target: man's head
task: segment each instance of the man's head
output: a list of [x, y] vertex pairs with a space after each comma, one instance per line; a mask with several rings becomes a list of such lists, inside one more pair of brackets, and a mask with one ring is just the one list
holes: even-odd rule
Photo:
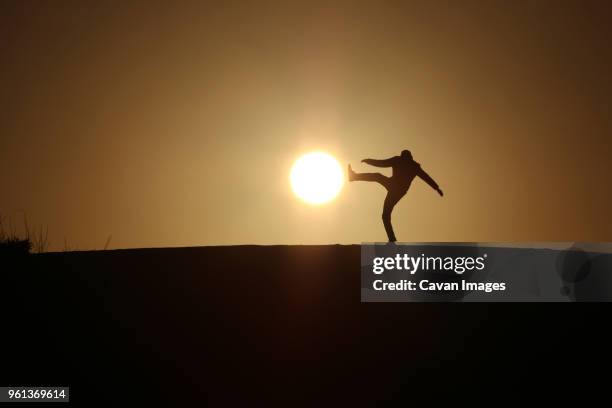
[[411, 152], [408, 150], [403, 150], [401, 153], [401, 157], [407, 159], [411, 159], [413, 158]]

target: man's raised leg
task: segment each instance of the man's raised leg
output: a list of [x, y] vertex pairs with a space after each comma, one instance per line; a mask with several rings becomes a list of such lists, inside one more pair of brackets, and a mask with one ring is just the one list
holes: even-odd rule
[[379, 173], [357, 173], [352, 170], [349, 164], [348, 171], [348, 175], [349, 181], [362, 181], [377, 182], [384, 186], [386, 186], [388, 179], [389, 178]]

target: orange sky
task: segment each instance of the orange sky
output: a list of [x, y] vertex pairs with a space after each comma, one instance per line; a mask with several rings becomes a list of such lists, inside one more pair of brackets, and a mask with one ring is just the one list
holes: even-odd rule
[[380, 217], [384, 192], [381, 187], [364, 183], [347, 185], [334, 203], [313, 208], [294, 198], [287, 179], [293, 160], [310, 149], [325, 150], [362, 172], [369, 168], [358, 162], [364, 157], [386, 158], [408, 148], [446, 192], [442, 200], [419, 179], [392, 215], [399, 241], [467, 241], [612, 240], [612, 225], [608, 215], [612, 200], [611, 130], [612, 10], [602, 2], [460, 2], [388, 2], [381, 4], [348, 2], [344, 5], [226, 2], [222, 5], [130, 4], [122, 1], [93, 5], [80, 2], [14, 2], [0, 4], [0, 181], [2, 188], [0, 212], [19, 223], [24, 211], [33, 225], [48, 225], [52, 249], [63, 249], [65, 237], [72, 248], [101, 248], [110, 234], [112, 248], [134, 247], [243, 244], [349, 243], [386, 240]]

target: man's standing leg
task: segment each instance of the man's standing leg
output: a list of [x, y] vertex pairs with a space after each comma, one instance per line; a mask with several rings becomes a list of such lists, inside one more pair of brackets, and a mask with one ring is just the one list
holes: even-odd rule
[[387, 234], [389, 242], [396, 242], [397, 240], [395, 235], [393, 229], [391, 222], [391, 214], [395, 205], [402, 198], [405, 193], [400, 194], [389, 190], [384, 201], [382, 217], [383, 222], [385, 230]]

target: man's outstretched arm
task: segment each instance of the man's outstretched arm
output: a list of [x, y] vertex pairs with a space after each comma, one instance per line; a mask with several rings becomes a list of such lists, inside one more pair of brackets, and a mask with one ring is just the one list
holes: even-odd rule
[[430, 186], [436, 191], [437, 191], [440, 196], [443, 196], [443, 193], [434, 179], [426, 173], [423, 169], [419, 167], [419, 171], [418, 171], [417, 175]]
[[390, 158], [382, 160], [372, 159], [363, 159], [362, 162], [376, 167], [392, 167], [395, 157]]

